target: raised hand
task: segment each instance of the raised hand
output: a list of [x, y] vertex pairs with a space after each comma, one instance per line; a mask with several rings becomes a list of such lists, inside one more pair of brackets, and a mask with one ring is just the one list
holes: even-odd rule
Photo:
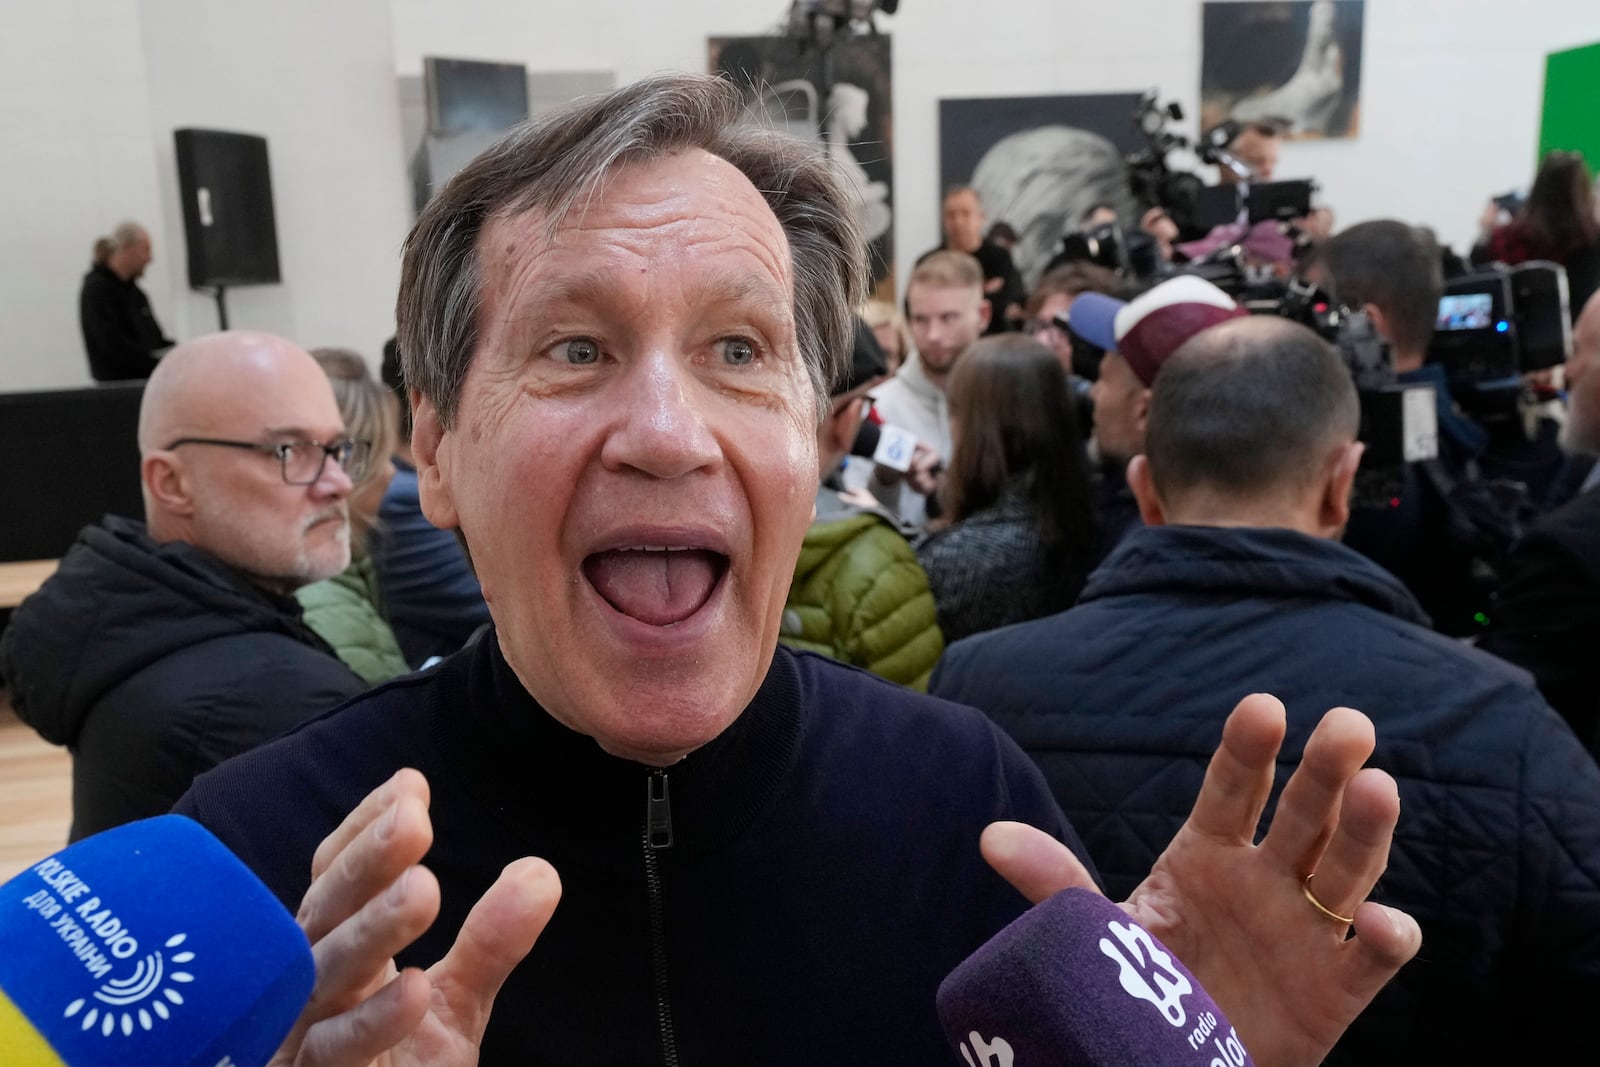
[[318, 978], [309, 1004], [272, 1063], [272, 1067], [355, 1067], [359, 1065], [457, 1067], [474, 1064], [497, 992], [511, 971], [528, 954], [560, 899], [560, 884], [552, 867], [531, 857], [511, 864], [472, 909], [448, 955], [425, 972], [414, 968], [399, 972], [392, 957], [430, 926], [439, 912], [439, 886], [431, 872], [418, 865], [432, 843], [428, 784], [419, 772], [404, 769], [372, 793], [321, 844], [313, 860], [313, 880], [296, 917], [313, 946]]
[[[1373, 725], [1357, 711], [1335, 708], [1320, 721], [1278, 803], [1273, 823], [1258, 846], [1254, 835], [1271, 790], [1276, 756], [1285, 732], [1284, 707], [1271, 696], [1255, 695], [1244, 699], [1230, 716], [1189, 819], [1122, 907], [1182, 958], [1233, 1022], [1256, 1062], [1264, 1067], [1317, 1064], [1376, 993], [1420, 947], [1420, 930], [1410, 916], [1366, 899], [1384, 869], [1400, 806], [1395, 783], [1385, 772], [1361, 767], [1373, 750]], [[1065, 846], [1038, 830], [1016, 823], [994, 823], [984, 832], [980, 847], [991, 865], [1034, 902], [1069, 886], [1093, 887], [1091, 879]], [[1315, 897], [1326, 913], [1306, 898], [1307, 878]]]

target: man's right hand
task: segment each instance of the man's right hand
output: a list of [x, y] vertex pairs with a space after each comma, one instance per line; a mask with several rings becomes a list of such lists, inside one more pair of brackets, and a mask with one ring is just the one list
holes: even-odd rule
[[313, 860], [312, 881], [296, 917], [312, 945], [317, 977], [311, 1000], [272, 1063], [272, 1067], [347, 1067], [421, 1065], [456, 1067], [475, 1064], [496, 994], [515, 966], [528, 954], [554, 910], [562, 892], [555, 871], [543, 859], [527, 858], [511, 863], [472, 909], [448, 954], [425, 972], [414, 968], [398, 971], [393, 956], [431, 926], [441, 907], [437, 879], [418, 863], [432, 845], [428, 784], [418, 771], [404, 769], [372, 793], [320, 845]]
[[931, 447], [919, 442], [914, 451], [910, 466], [905, 475], [907, 483], [915, 492], [925, 496], [930, 495], [937, 490], [944, 467], [942, 459], [938, 452]]

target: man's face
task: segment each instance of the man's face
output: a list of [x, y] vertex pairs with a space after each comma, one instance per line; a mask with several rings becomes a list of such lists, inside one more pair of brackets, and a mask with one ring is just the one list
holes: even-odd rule
[[1055, 318], [1069, 313], [1074, 294], [1059, 292], [1046, 297], [1037, 311], [1038, 326], [1032, 334], [1033, 338], [1050, 348], [1066, 372], [1072, 371], [1072, 346], [1067, 332], [1055, 323]]
[[1253, 168], [1256, 173], [1256, 180], [1264, 182], [1273, 180], [1279, 156], [1280, 138], [1266, 136], [1253, 129], [1246, 128], [1235, 140], [1230, 149], [1236, 157]]
[[1574, 331], [1572, 356], [1565, 366], [1565, 375], [1569, 404], [1568, 419], [1563, 431], [1563, 443], [1572, 452], [1600, 452], [1600, 295], [1596, 295], [1587, 302]]
[[987, 324], [988, 306], [979, 287], [932, 286], [918, 282], [909, 286], [906, 298], [911, 329], [919, 358], [925, 369], [936, 376], [948, 374], [961, 354], [981, 336]]
[[1147, 390], [1135, 375], [1125, 360], [1117, 352], [1108, 352], [1101, 361], [1099, 376], [1090, 390], [1094, 408], [1093, 435], [1100, 455], [1107, 460], [1125, 462], [1143, 451], [1143, 416]]
[[942, 206], [942, 215], [947, 247], [970, 253], [974, 252], [981, 246], [985, 217], [980, 203], [975, 191], [963, 189], [946, 196]]
[[765, 678], [817, 486], [816, 397], [796, 340], [790, 252], [785, 233], [755, 188], [728, 162], [696, 149], [617, 170], [547, 241], [541, 212], [494, 219], [481, 234], [482, 336], [465, 381], [452, 430], [443, 430], [430, 403], [418, 401], [416, 438], [424, 511], [436, 525], [463, 529], [506, 658], [528, 690], [554, 717], [621, 757], [663, 766], [715, 738], [740, 714]]
[[[278, 457], [240, 449], [201, 445], [180, 447], [185, 473], [195, 481], [191, 542], [270, 589], [283, 592], [342, 573], [351, 560], [346, 501], [353, 484], [342, 468], [329, 458], [313, 485], [286, 485]], [[298, 440], [334, 442], [344, 437], [343, 423], [331, 389], [319, 366], [307, 356], [301, 362], [274, 368], [270, 374], [251, 374], [246, 387], [216, 399], [187, 435], [273, 443]]]
[[118, 251], [118, 257], [120, 264], [120, 271], [127, 280], [136, 280], [141, 277], [153, 257], [150, 239], [147, 233], [141, 233], [138, 238]]

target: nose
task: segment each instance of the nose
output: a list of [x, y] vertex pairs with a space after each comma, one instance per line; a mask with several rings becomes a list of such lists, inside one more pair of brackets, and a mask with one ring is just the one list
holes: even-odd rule
[[327, 457], [318, 477], [311, 487], [312, 494], [320, 499], [337, 501], [348, 496], [353, 491], [353, 481], [345, 468], [332, 457]]
[[711, 427], [709, 406], [718, 402], [714, 387], [700, 381], [676, 352], [656, 352], [628, 367], [620, 381], [616, 425], [608, 432], [600, 457], [607, 470], [636, 470], [656, 478], [671, 479], [719, 464], [723, 453]]

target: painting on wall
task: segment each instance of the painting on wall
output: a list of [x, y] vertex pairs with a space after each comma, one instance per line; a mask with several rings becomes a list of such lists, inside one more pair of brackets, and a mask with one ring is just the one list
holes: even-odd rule
[[1226, 120], [1275, 122], [1283, 126], [1291, 139], [1350, 138], [1358, 133], [1364, 12], [1364, 0], [1301, 0], [1297, 2], [1250, 2], [1208, 2], [1203, 5], [1201, 110], [1201, 127], [1208, 130]]
[[1110, 204], [1126, 225], [1137, 218], [1123, 158], [1143, 145], [1133, 118], [1141, 97], [1135, 93], [940, 100], [939, 127], [941, 189], [970, 184], [978, 194], [989, 223], [1005, 221], [1020, 235], [1011, 255], [1026, 285], [1031, 286], [1069, 233], [1079, 230], [1081, 217], [1096, 204]]
[[853, 36], [837, 41], [831, 53], [831, 82], [824, 86], [822, 54], [813, 42], [791, 37], [713, 38], [709, 40], [709, 70], [725, 74], [743, 88], [750, 119], [807, 139], [821, 141], [855, 197], [856, 214], [868, 242], [876, 296], [894, 301], [892, 118], [890, 41], [887, 35]]

